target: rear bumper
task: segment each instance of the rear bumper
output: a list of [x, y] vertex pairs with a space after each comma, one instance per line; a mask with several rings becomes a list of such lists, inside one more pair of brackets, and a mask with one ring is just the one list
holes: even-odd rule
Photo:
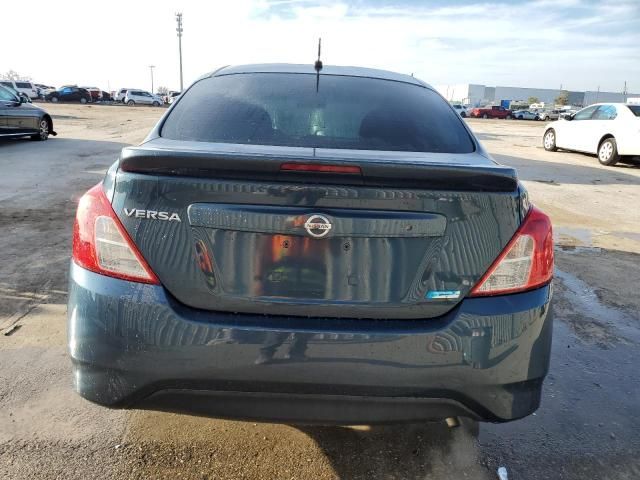
[[548, 369], [552, 329], [550, 310], [551, 286], [521, 294], [498, 297], [467, 299], [442, 318], [419, 320], [369, 320], [263, 316], [200, 311], [179, 304], [161, 287], [134, 283], [98, 275], [71, 264], [69, 312], [69, 345], [74, 371], [74, 386], [80, 395], [101, 405], [117, 408], [140, 408], [184, 412], [217, 417], [294, 422], [353, 424], [413, 421], [462, 415], [486, 421], [508, 421], [526, 416], [538, 408], [543, 380]]

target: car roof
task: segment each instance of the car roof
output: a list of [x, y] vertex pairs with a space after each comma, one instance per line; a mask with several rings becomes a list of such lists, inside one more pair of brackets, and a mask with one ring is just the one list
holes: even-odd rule
[[[349, 76], [381, 79], [402, 82], [431, 88], [431, 86], [412, 76], [389, 71], [385, 70], [351, 66], [340, 66], [324, 65], [321, 71], [321, 75]], [[216, 76], [247, 73], [285, 73], [308, 74], [317, 74], [313, 64], [249, 64], [245, 65], [227, 66], [205, 75], [203, 78]]]
[[[588, 105], [588, 107], [595, 106], [606, 105], [622, 106], [626, 106], [628, 105], [627, 103], [619, 102], [599, 102], [601, 103], [596, 103]], [[586, 108], [588, 108], [587, 107], [583, 107]]]

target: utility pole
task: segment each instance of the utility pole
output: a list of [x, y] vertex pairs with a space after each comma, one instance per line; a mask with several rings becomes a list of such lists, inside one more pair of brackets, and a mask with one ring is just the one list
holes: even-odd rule
[[177, 34], [179, 43], [179, 57], [180, 79], [180, 91], [183, 92], [183, 78], [182, 55], [182, 49], [181, 40], [183, 31], [182, 22], [182, 13], [176, 13], [177, 28], [176, 29]]
[[151, 92], [153, 95], [154, 91], [154, 82], [153, 69], [156, 67], [153, 65], [149, 65], [151, 76]]

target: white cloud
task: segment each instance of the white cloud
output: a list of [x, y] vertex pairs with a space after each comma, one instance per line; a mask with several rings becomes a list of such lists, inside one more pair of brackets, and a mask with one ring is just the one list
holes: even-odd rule
[[[325, 63], [369, 66], [413, 73], [432, 84], [477, 83], [557, 88], [561, 84], [570, 89], [620, 90], [625, 79], [631, 90], [640, 91], [640, 66], [637, 61], [640, 38], [640, 4], [633, 1], [590, 2], [574, 0], [544, 0], [535, 2], [479, 3], [456, 6], [400, 5], [378, 7], [362, 2], [352, 6], [344, 2], [323, 3], [308, 1], [263, 1], [205, 2], [194, 0], [143, 2], [111, 1], [95, 11], [91, 4], [75, 0], [56, 6], [42, 0], [32, 0], [29, 22], [4, 22], [0, 38], [0, 44], [16, 46], [0, 54], [0, 71], [11, 69], [30, 75], [39, 82], [57, 84], [72, 83], [97, 85], [101, 88], [127, 86], [151, 87], [148, 65], [155, 64], [155, 85], [178, 87], [177, 42], [173, 13], [179, 10], [184, 12], [184, 32], [183, 43], [185, 82], [189, 83], [202, 74], [229, 63], [290, 62], [312, 63], [315, 58], [317, 37], [323, 36], [323, 58]], [[37, 33], [25, 35], [26, 27]]]

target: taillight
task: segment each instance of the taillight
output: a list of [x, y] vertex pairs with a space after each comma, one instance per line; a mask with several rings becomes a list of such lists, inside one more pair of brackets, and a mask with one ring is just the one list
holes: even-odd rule
[[535, 207], [531, 208], [519, 229], [500, 255], [472, 290], [469, 296], [481, 296], [505, 294], [519, 292], [540, 287], [550, 282], [553, 275], [554, 259], [552, 229], [549, 217]]
[[132, 281], [154, 284], [160, 284], [158, 279], [137, 249], [116, 215], [103, 190], [102, 185], [98, 184], [89, 190], [80, 200], [77, 211], [73, 235], [73, 259], [76, 264], [84, 268], [100, 274]]

